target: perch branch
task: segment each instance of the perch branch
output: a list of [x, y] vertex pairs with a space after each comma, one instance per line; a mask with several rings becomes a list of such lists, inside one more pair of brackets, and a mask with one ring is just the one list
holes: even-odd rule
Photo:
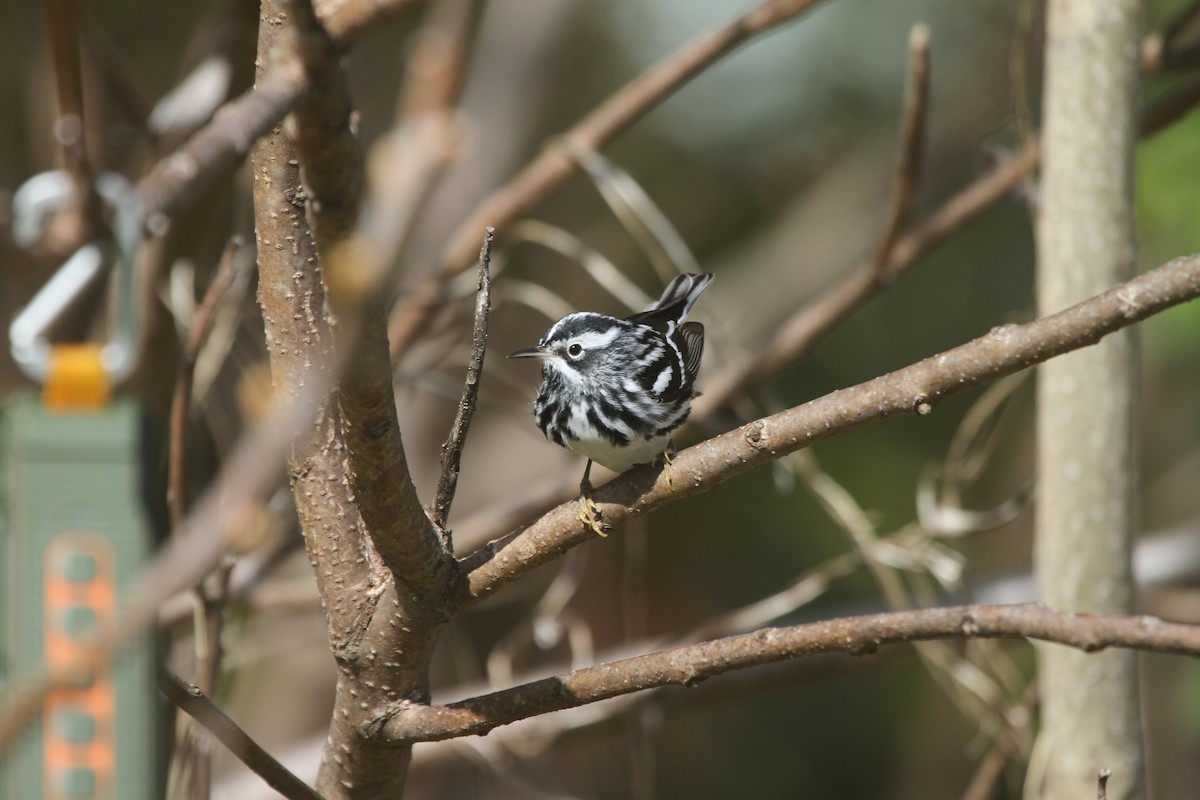
[[[875, 267], [869, 259], [858, 266], [845, 280], [830, 289], [782, 324], [776, 336], [756, 349], [756, 357], [728, 368], [705, 381], [704, 393], [694, 402], [688, 425], [707, 420], [747, 391], [752, 390], [791, 363], [807, 354], [824, 336], [883, 288], [876, 279]], [[895, 279], [1008, 194], [1037, 166], [1040, 155], [1036, 140], [992, 168], [942, 204], [909, 233], [898, 238], [885, 271]], [[540, 514], [573, 496], [577, 486], [568, 482], [555, 484], [504, 513], [491, 512], [486, 520], [462, 526], [459, 539], [466, 543], [484, 541], [510, 530], [533, 511]], [[1152, 136], [1191, 111], [1200, 101], [1200, 80], [1195, 80], [1161, 96], [1143, 111], [1140, 132], [1143, 137]]]
[[[1056, 314], [1022, 325], [1003, 325], [963, 345], [859, 385], [843, 389], [720, 435], [678, 453], [671, 463], [672, 480], [648, 467], [636, 468], [594, 491], [605, 520], [614, 526], [692, 494], [711, 490], [731, 477], [812, 444], [844, 434], [872, 422], [907, 413], [928, 414], [941, 398], [1096, 342], [1108, 334], [1200, 295], [1200, 255], [1176, 260]], [[470, 574], [468, 588], [458, 602], [471, 604], [590, 538], [589, 529], [578, 521], [574, 502], [556, 507], [521, 532], [489, 544], [462, 560]]]

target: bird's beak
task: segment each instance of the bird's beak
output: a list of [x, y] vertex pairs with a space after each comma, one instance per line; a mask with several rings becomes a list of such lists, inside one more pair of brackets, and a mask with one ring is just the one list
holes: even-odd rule
[[517, 351], [509, 354], [507, 358], [544, 358], [548, 355], [544, 349], [540, 346], [536, 346]]

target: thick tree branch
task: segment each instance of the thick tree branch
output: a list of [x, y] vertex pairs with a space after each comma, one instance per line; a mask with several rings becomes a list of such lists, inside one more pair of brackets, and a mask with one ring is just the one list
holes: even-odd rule
[[575, 174], [580, 167], [570, 150], [597, 151], [693, 78], [750, 39], [793, 18], [817, 4], [818, 0], [765, 0], [726, 25], [704, 34], [620, 89], [561, 136], [512, 179], [496, 191], [463, 221], [451, 238], [435, 274], [421, 284], [395, 308], [388, 326], [394, 359], [407, 350], [425, 328], [438, 306], [444, 301], [448, 280], [472, 266], [479, 230], [492, 225], [503, 235], [505, 226], [524, 215]]
[[[331, 799], [397, 796], [402, 791], [412, 750], [383, 741], [369, 730], [367, 709], [404, 697], [428, 696], [428, 666], [443, 618], [442, 598], [456, 566], [419, 502], [407, 467], [392, 391], [380, 283], [384, 258], [372, 236], [363, 233], [359, 212], [363, 185], [348, 89], [333, 43], [322, 31], [308, 0], [266, 2], [259, 60], [296, 62], [311, 88], [294, 115], [295, 148], [280, 127], [255, 148], [255, 209], [260, 248], [260, 291], [275, 383], [281, 391], [294, 392], [304, 385], [305, 373], [329, 361], [339, 365], [336, 403], [298, 443], [291, 462], [293, 492], [329, 624], [330, 639], [339, 670], [334, 713], [318, 776], [318, 789]], [[290, 12], [275, 45], [273, 26], [285, 18], [282, 8]], [[298, 183], [302, 163], [306, 192]]]
[[409, 473], [395, 407], [385, 327], [385, 308], [377, 282], [384, 272], [376, 266], [381, 259], [367, 237], [358, 235], [363, 183], [359, 146], [351, 119], [353, 108], [347, 81], [332, 39], [324, 33], [309, 0], [293, 0], [288, 47], [309, 77], [310, 90], [294, 115], [296, 137], [330, 311], [334, 314], [333, 341], [345, 367], [339, 381], [338, 401], [355, 504], [374, 546], [390, 572], [410, 586], [439, 593], [445, 584], [449, 557], [419, 501]]
[[[1050, 314], [1125, 280], [1135, 272], [1138, 247], [1134, 216], [1135, 152], [1138, 136], [1138, 42], [1144, 7], [1142, 0], [1050, 0], [1046, 4], [1046, 37], [1042, 124], [1043, 155], [1036, 226], [1037, 254], [1036, 289], [1038, 314]], [[1037, 372], [1037, 477], [1033, 556], [1039, 601], [1056, 608], [1103, 614], [1129, 613], [1135, 606], [1131, 551], [1136, 529], [1138, 352], [1133, 332], [1122, 332], [1089, 349], [1044, 364]], [[1143, 800], [1146, 796], [1145, 759], [1137, 659], [1129, 652], [1113, 652], [1096, 659], [1056, 648], [1039, 648], [1037, 678], [1042, 704], [1034, 765], [1026, 779], [1026, 797], [1049, 800], [1073, 793], [1103, 765], [1117, 769], [1112, 795], [1120, 800]]]
[[881, 646], [941, 639], [1022, 638], [1057, 643], [1089, 653], [1113, 647], [1200, 656], [1200, 626], [1166, 622], [1150, 616], [1101, 616], [1057, 611], [1034, 605], [1010, 606], [966, 606], [925, 609], [846, 618], [759, 631], [671, 649], [575, 671], [444, 706], [425, 706], [409, 703], [395, 705], [384, 727], [390, 738], [403, 742], [432, 741], [468, 735], [481, 735], [501, 725], [542, 714], [575, 707], [639, 691], [673, 685], [692, 687], [707, 679], [734, 670], [827, 653], [872, 654]]
[[[928, 414], [941, 398], [1096, 342], [1106, 335], [1200, 295], [1200, 255], [1179, 259], [1059, 313], [1024, 325], [1003, 325], [966, 344], [862, 384], [846, 388], [744, 426], [680, 452], [672, 459], [671, 480], [649, 467], [636, 468], [594, 491], [593, 499], [600, 505], [605, 521], [615, 526], [687, 496], [712, 489], [731, 477], [812, 444], [850, 432], [872, 422], [907, 413]], [[458, 602], [470, 605], [591, 537], [590, 529], [577, 519], [577, 504], [569, 502], [554, 509], [514, 536], [498, 540], [463, 559], [463, 567], [470, 571], [469, 586]]]

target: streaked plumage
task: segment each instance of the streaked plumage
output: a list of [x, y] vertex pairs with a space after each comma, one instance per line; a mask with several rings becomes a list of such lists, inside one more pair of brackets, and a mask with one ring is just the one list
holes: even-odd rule
[[550, 440], [618, 472], [652, 460], [668, 446], [672, 433], [688, 418], [703, 349], [704, 329], [699, 322], [685, 322], [686, 316], [713, 278], [711, 274], [684, 274], [671, 281], [658, 301], [625, 320], [593, 312], [575, 312], [554, 323], [535, 347], [513, 353], [511, 357], [536, 357], [542, 359], [542, 382], [534, 407], [537, 424]]

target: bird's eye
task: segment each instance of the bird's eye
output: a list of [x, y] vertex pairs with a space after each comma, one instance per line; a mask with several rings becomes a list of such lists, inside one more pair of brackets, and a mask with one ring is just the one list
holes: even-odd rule
[[578, 343], [572, 343], [567, 350], [568, 355], [573, 358], [579, 358], [583, 353], [583, 347]]

